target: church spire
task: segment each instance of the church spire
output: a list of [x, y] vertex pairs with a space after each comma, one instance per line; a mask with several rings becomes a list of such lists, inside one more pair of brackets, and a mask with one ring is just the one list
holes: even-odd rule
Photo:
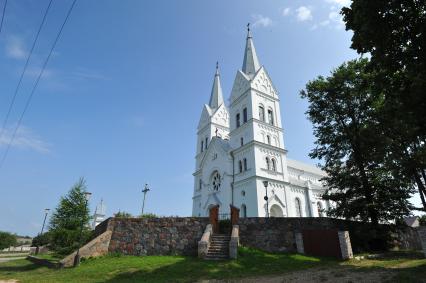
[[216, 62], [216, 70], [212, 89], [211, 94], [209, 105], [211, 109], [216, 109], [223, 104], [224, 100], [223, 101], [222, 89], [221, 87], [219, 69], [218, 62]]
[[242, 69], [243, 72], [248, 75], [253, 75], [260, 69], [260, 65], [257, 57], [255, 48], [253, 42], [252, 36], [250, 30], [250, 24], [247, 24], [247, 34], [246, 45], [243, 64]]

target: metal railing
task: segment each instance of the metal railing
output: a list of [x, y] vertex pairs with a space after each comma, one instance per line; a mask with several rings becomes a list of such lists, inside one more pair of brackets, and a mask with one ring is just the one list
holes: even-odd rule
[[219, 213], [218, 216], [218, 220], [229, 220], [231, 215], [229, 214], [231, 213]]

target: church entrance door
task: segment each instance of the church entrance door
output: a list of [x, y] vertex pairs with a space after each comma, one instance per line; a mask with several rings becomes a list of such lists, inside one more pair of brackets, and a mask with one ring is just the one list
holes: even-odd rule
[[210, 208], [209, 213], [210, 224], [212, 224], [213, 233], [219, 233], [219, 225], [218, 221], [219, 215], [219, 205], [217, 205]]

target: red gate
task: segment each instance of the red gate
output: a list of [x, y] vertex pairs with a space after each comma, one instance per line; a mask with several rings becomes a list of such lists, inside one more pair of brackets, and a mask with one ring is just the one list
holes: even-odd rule
[[212, 225], [213, 234], [214, 233], [219, 233], [218, 217], [219, 211], [219, 205], [217, 205], [215, 206], [210, 208], [209, 212], [209, 216], [210, 222]]
[[338, 234], [338, 230], [302, 230], [303, 240], [303, 245], [305, 254], [317, 256], [324, 256], [342, 258], [339, 241]]

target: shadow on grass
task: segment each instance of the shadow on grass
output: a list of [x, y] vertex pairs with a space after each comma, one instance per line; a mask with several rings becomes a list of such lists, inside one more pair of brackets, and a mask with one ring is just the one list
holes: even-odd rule
[[277, 274], [281, 274], [292, 271], [326, 265], [332, 263], [336, 264], [336, 260], [312, 257], [294, 254], [270, 254], [259, 251], [246, 248], [239, 249], [239, 258], [235, 260], [210, 261], [199, 259], [195, 257], [179, 257], [176, 262], [150, 269], [141, 261], [141, 268], [133, 271], [121, 273], [105, 282], [191, 282], [203, 279], [227, 279], [266, 275]]
[[24, 264], [23, 265], [21, 260], [16, 260], [18, 261], [8, 262], [4, 263], [0, 265], [0, 272], [22, 272], [35, 270], [39, 268], [44, 267], [31, 262], [27, 260], [24, 260], [27, 262]]

